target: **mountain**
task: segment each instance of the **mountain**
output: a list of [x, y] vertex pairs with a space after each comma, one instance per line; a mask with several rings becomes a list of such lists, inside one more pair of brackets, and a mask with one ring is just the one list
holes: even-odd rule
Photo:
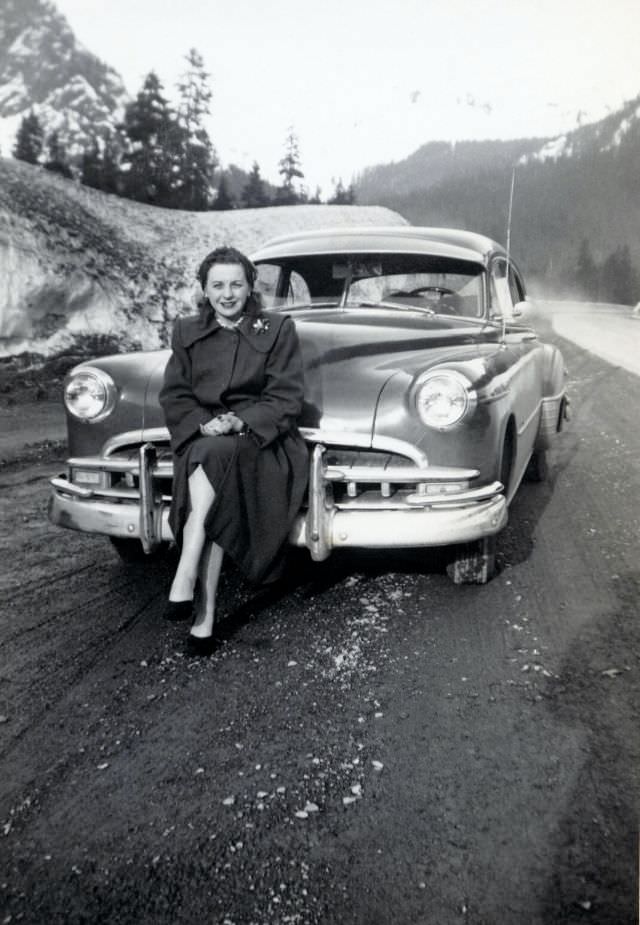
[[[414, 224], [460, 227], [479, 231], [504, 243], [506, 239], [512, 176], [514, 185], [511, 237], [513, 254], [538, 294], [550, 296], [583, 295], [608, 301], [636, 302], [640, 294], [640, 96], [598, 122], [582, 126], [555, 138], [425, 144], [403, 161], [367, 167], [356, 180], [357, 201], [362, 204], [375, 203], [396, 210]], [[614, 299], [610, 290], [615, 283], [606, 277], [623, 263], [628, 277], [624, 299], [619, 291]], [[581, 273], [581, 254], [593, 269], [593, 279], [588, 286]]]
[[3, 0], [0, 4], [0, 145], [5, 156], [11, 152], [17, 129], [23, 116], [34, 109], [48, 135], [53, 131], [58, 131], [60, 140], [71, 155], [77, 156], [89, 138], [107, 135], [122, 118], [128, 98], [123, 82], [117, 72], [88, 51], [77, 41], [65, 18], [49, 0]]
[[351, 206], [290, 206], [220, 212], [190, 212], [157, 208], [90, 189], [41, 168], [10, 159], [0, 160], [0, 358], [27, 352], [43, 355], [87, 355], [131, 349], [153, 349], [167, 344], [174, 317], [193, 308], [196, 269], [203, 257], [218, 244], [230, 243], [249, 253], [268, 238], [293, 231], [339, 225], [388, 225], [405, 223], [402, 217], [383, 208]]

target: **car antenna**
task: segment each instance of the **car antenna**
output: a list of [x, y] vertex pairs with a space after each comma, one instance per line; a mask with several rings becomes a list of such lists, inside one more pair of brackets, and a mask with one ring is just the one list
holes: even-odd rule
[[[512, 216], [516, 169], [514, 164], [512, 170], [508, 214], [507, 229], [506, 252], [506, 280], [507, 288], [509, 288], [509, 276], [511, 256], [511, 232]], [[506, 339], [506, 311], [502, 311], [502, 332], [501, 337], [503, 345]]]

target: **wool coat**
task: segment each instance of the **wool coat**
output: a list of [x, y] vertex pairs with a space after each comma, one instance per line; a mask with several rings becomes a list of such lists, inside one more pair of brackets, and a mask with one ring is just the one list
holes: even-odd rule
[[[178, 547], [190, 508], [187, 478], [201, 464], [216, 494], [205, 521], [205, 534], [224, 549], [252, 582], [267, 582], [279, 577], [288, 534], [303, 501], [307, 483], [308, 453], [295, 423], [303, 404], [303, 376], [301, 356], [295, 326], [288, 316], [256, 311], [246, 314], [236, 328], [221, 327], [209, 305], [196, 316], [180, 317], [174, 325], [171, 353], [159, 398], [171, 437], [174, 465], [173, 494], [169, 520]], [[202, 436], [199, 426], [226, 411], [233, 411], [246, 425], [247, 433], [218, 436]]]

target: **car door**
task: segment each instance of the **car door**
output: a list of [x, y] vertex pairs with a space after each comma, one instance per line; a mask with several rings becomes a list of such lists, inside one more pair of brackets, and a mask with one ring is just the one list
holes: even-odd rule
[[493, 320], [504, 325], [504, 349], [509, 350], [511, 361], [508, 374], [511, 410], [516, 422], [517, 439], [516, 472], [520, 474], [530, 455], [538, 430], [541, 405], [543, 370], [543, 351], [535, 334], [530, 328], [514, 323], [514, 308], [517, 303], [523, 301], [525, 296], [524, 285], [516, 267], [505, 258], [501, 256], [493, 259], [489, 270], [491, 314]]

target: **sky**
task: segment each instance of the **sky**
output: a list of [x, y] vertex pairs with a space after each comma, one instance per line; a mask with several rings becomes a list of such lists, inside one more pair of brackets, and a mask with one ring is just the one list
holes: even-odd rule
[[265, 178], [278, 183], [278, 167], [290, 125], [298, 136], [304, 181], [312, 194], [318, 185], [326, 197], [339, 177], [346, 184], [367, 166], [404, 158], [428, 141], [553, 136], [599, 118], [640, 94], [640, 0], [358, 0], [108, 0], [54, 0], [59, 11], [65, 15], [78, 40], [119, 72], [129, 93], [135, 96], [149, 70], [156, 70], [170, 99], [185, 65], [184, 56], [194, 46], [202, 55], [211, 77], [212, 110], [208, 128], [223, 166], [233, 163], [248, 169], [256, 159]]

